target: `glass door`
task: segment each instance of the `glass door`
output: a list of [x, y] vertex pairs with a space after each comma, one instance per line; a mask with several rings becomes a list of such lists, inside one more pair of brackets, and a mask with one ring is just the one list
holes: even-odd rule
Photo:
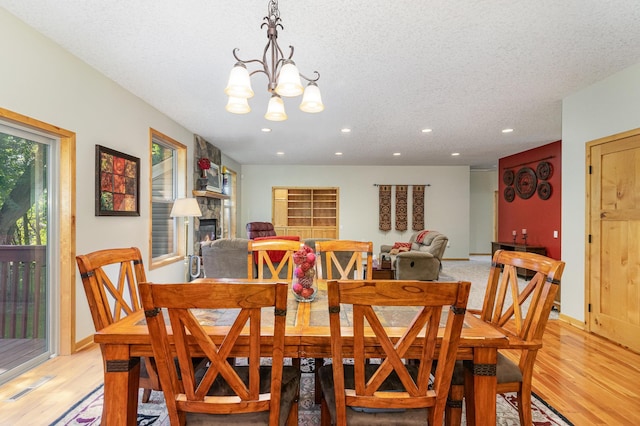
[[51, 353], [51, 298], [48, 242], [53, 240], [51, 226], [51, 189], [49, 184], [51, 170], [50, 159], [55, 140], [14, 127], [0, 123], [0, 383], [5, 382], [48, 358]]

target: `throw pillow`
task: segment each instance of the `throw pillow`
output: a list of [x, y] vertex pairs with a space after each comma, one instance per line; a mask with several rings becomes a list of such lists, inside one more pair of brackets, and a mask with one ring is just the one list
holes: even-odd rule
[[392, 249], [398, 249], [399, 252], [408, 251], [411, 249], [411, 243], [407, 242], [397, 242], [393, 245]]

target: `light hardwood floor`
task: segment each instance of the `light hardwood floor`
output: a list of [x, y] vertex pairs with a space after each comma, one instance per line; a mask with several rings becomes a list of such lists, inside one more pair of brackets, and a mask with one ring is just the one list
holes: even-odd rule
[[[588, 425], [635, 425], [640, 424], [640, 360], [640, 355], [624, 349], [603, 339], [585, 332], [560, 320], [551, 320], [548, 324], [544, 340], [544, 346], [538, 356], [534, 378], [534, 391], [577, 426]], [[102, 382], [102, 363], [99, 347], [93, 346], [74, 355], [56, 358], [5, 385], [0, 388], [0, 425], [48, 425], [76, 402]], [[54, 375], [53, 379], [14, 402], [6, 402], [7, 398], [46, 375]]]

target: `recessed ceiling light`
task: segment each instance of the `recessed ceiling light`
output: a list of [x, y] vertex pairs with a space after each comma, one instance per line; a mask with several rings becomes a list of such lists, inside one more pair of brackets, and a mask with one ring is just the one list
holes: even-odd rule
[[261, 131], [267, 133], [272, 131], [272, 129], [268, 128], [262, 128]]
[[335, 155], [337, 156], [341, 156], [344, 154], [341, 152], [336, 152]]
[[514, 129], [510, 128], [506, 128], [502, 130], [502, 133], [510, 133], [514, 131]]
[[342, 128], [341, 131], [343, 133], [350, 133], [351, 131], [351, 129], [349, 128]]
[[401, 153], [400, 152], [397, 152], [393, 153], [393, 156], [401, 156]]
[[461, 154], [457, 152], [455, 152], [450, 155], [452, 156], [458, 156]]
[[428, 128], [425, 128], [420, 131], [423, 133], [428, 133], [432, 132], [432, 129]]
[[281, 151], [277, 152], [276, 151], [276, 155], [281, 156], [285, 155], [285, 153]]

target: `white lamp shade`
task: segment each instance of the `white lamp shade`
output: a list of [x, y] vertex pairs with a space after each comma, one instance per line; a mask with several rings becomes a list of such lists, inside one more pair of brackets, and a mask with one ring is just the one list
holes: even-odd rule
[[245, 114], [250, 112], [251, 110], [250, 106], [249, 106], [247, 98], [242, 98], [230, 96], [227, 104], [225, 108], [227, 111], [236, 114]]
[[272, 121], [283, 121], [287, 119], [287, 116], [284, 107], [284, 103], [280, 96], [276, 95], [272, 95], [269, 102], [267, 111], [265, 115], [265, 119]]
[[228, 83], [224, 91], [229, 97], [250, 98], [254, 96], [254, 93], [251, 87], [251, 85], [249, 73], [245, 65], [237, 62], [230, 72]]
[[294, 62], [290, 60], [285, 60], [282, 68], [280, 71], [278, 79], [278, 83], [275, 90], [278, 95], [285, 97], [293, 97], [301, 95], [303, 92], [303, 87], [301, 83], [299, 72]]
[[170, 213], [170, 217], [198, 217], [202, 216], [202, 214], [198, 203], [195, 198], [181, 198], [175, 200], [172, 209]]
[[302, 101], [299, 108], [304, 112], [311, 113], [316, 113], [320, 112], [324, 110], [324, 106], [322, 102], [320, 91], [318, 87], [315, 82], [310, 82], [305, 89]]

